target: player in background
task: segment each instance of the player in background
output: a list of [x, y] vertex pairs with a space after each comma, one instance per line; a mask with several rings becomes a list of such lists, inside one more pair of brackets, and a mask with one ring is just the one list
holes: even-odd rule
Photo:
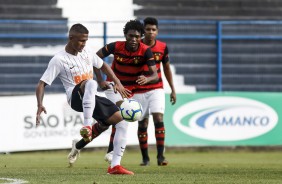
[[[114, 88], [124, 96], [128, 96], [130, 94], [128, 90], [125, 89], [108, 65], [94, 53], [92, 53], [89, 49], [85, 47], [88, 39], [88, 29], [81, 24], [74, 24], [70, 29], [68, 42], [64, 49], [56, 54], [50, 61], [36, 88], [37, 106], [36, 123], [37, 127], [40, 123], [40, 116], [42, 112], [47, 113], [46, 109], [43, 105], [43, 100], [45, 88], [46, 85], [51, 85], [54, 80], [59, 77], [65, 89], [68, 103], [74, 111], [83, 112], [84, 120], [84, 126], [81, 128], [80, 133], [83, 139], [76, 143], [74, 157], [78, 154], [80, 149], [98, 136], [110, 126], [118, 124], [122, 119], [119, 109], [116, 105], [106, 98], [98, 96], [96, 96], [97, 92], [97, 82], [93, 80], [93, 68], [101, 69], [105, 74], [114, 81]], [[92, 118], [98, 121], [92, 126], [93, 120]], [[127, 173], [125, 174], [133, 174], [133, 173], [124, 169]]]
[[[167, 44], [156, 39], [158, 32], [158, 20], [152, 17], [148, 17], [144, 19], [145, 36], [142, 41], [142, 42], [150, 47], [153, 53], [156, 64], [159, 79], [157, 83], [147, 86], [153, 89], [151, 94], [145, 102], [149, 102], [149, 109], [143, 109], [145, 118], [141, 121], [138, 122], [138, 133], [139, 145], [141, 150], [142, 156], [142, 161], [141, 166], [145, 166], [149, 165], [150, 160], [148, 152], [148, 135], [147, 130], [149, 121], [148, 117], [150, 112], [152, 114], [154, 123], [157, 152], [157, 159], [158, 165], [163, 166], [168, 164], [164, 156], [165, 134], [165, 129], [163, 117], [164, 112], [165, 108], [165, 95], [163, 87], [163, 82], [161, 74], [161, 65], [162, 65], [165, 76], [171, 89], [170, 102], [174, 105], [176, 101], [176, 94], [173, 82], [172, 73], [170, 67], [169, 53], [168, 49]], [[140, 100], [141, 104], [143, 105], [140, 99], [136, 98], [136, 100]], [[148, 71], [147, 67], [144, 71]]]
[[[142, 42], [150, 47], [153, 53], [156, 64], [158, 76], [158, 82], [146, 84], [144, 87], [147, 90], [142, 93], [134, 94], [134, 99], [140, 102], [143, 108], [143, 115], [138, 123], [138, 135], [139, 143], [142, 155], [142, 159], [141, 166], [146, 166], [150, 164], [150, 159], [148, 153], [148, 135], [147, 131], [149, 120], [148, 122], [149, 113], [152, 113], [154, 122], [157, 151], [157, 164], [160, 166], [164, 166], [168, 164], [168, 163], [164, 156], [164, 151], [165, 129], [163, 120], [163, 116], [165, 108], [165, 95], [163, 87], [163, 83], [161, 73], [161, 62], [162, 64], [165, 76], [169, 84], [171, 89], [170, 100], [173, 105], [176, 101], [176, 96], [175, 89], [173, 83], [168, 53], [168, 49], [166, 43], [156, 40], [156, 37], [158, 33], [158, 21], [154, 18], [149, 17], [144, 20], [145, 36]], [[112, 156], [112, 142], [110, 142], [108, 152], [105, 156], [105, 161], [111, 162]], [[150, 73], [147, 67], [145, 65], [143, 74], [146, 76]], [[111, 137], [113, 138], [113, 132]]]
[[[131, 95], [135, 95], [135, 93], [142, 93], [149, 90], [146, 85], [157, 82], [158, 78], [154, 59], [150, 48], [146, 45], [141, 42], [141, 38], [144, 33], [143, 25], [140, 21], [136, 20], [131, 20], [125, 24], [125, 26], [123, 30], [126, 41], [119, 41], [111, 43], [106, 45], [97, 52], [97, 54], [100, 58], [104, 58], [112, 54], [114, 57], [112, 64], [112, 69], [124, 87], [131, 91]], [[113, 151], [111, 164], [108, 169], [108, 173], [111, 173], [119, 169], [114, 166], [120, 162], [126, 147], [127, 133], [128, 123], [124, 119], [121, 123], [117, 124], [113, 130], [110, 141], [111, 145], [109, 148], [110, 151]], [[105, 93], [108, 99], [115, 103], [119, 106], [123, 101], [126, 96], [114, 92], [113, 87], [113, 80], [107, 77], [107, 81], [103, 81], [100, 71], [94, 70], [96, 74], [98, 82], [101, 88], [105, 90]], [[143, 72], [145, 65], [148, 70], [150, 74], [146, 76], [143, 75]]]

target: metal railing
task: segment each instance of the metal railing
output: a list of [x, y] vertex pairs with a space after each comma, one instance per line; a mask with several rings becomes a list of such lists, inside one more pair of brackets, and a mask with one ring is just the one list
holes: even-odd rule
[[[159, 20], [159, 25], [187, 25], [188, 27], [192, 25], [211, 25], [215, 26], [216, 30], [215, 32], [210, 34], [192, 33], [185, 34], [181, 33], [173, 34], [159, 34], [158, 38], [161, 39], [191, 40], [195, 40], [199, 39], [204, 40], [212, 40], [216, 41], [217, 53], [216, 51], [217, 59], [217, 91], [222, 91], [222, 49], [224, 40], [282, 40], [282, 33], [273, 35], [272, 33], [266, 34], [259, 34], [255, 33], [251, 35], [247, 34], [233, 34], [224, 33], [224, 28], [229, 25], [262, 25], [273, 26], [282, 25], [282, 21], [207, 21], [195, 20], [197, 21], [189, 20]], [[125, 22], [117, 21], [115, 22], [81, 22], [82, 24], [86, 24], [90, 27], [95, 29], [94, 33], [89, 34], [89, 39], [101, 39], [104, 46], [110, 40], [123, 38], [122, 30]], [[15, 39], [19, 38], [40, 39], [67, 39], [67, 33], [24, 33], [6, 33], [0, 32], [0, 39]], [[37, 24], [45, 25], [54, 24], [66, 24], [70, 25], [77, 22], [58, 21], [46, 20], [0, 20], [0, 25], [15, 24], [24, 24], [22, 25]], [[110, 27], [114, 24], [116, 24], [115, 28]]]

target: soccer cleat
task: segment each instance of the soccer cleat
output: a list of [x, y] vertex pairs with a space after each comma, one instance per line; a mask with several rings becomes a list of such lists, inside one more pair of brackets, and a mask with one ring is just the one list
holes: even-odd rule
[[113, 155], [113, 151], [112, 151], [108, 153], [107, 153], [104, 158], [104, 160], [110, 164], [111, 164], [112, 159]]
[[83, 138], [85, 142], [91, 142], [92, 140], [92, 130], [91, 126], [85, 126], [80, 129], [80, 134]]
[[144, 158], [140, 164], [140, 166], [149, 166], [150, 165], [150, 161], [148, 160], [144, 160]]
[[168, 165], [168, 161], [166, 159], [165, 161], [165, 157], [161, 157], [157, 159], [158, 161], [157, 160], [158, 166], [164, 166]]
[[71, 167], [77, 159], [78, 158], [80, 154], [80, 150], [75, 147], [76, 143], [80, 140], [74, 139], [72, 142], [72, 149], [67, 158], [68, 158], [70, 166]]
[[128, 170], [119, 165], [114, 166], [116, 167], [111, 168], [111, 166], [108, 167], [107, 174], [114, 174], [129, 175], [133, 175], [135, 174], [131, 171], [128, 171]]

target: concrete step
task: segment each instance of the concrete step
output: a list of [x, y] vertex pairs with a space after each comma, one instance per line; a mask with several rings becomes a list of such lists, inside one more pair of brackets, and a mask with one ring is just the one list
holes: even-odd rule
[[217, 79], [215, 74], [186, 74], [188, 75], [184, 75], [185, 83], [190, 84], [196, 85], [203, 84], [210, 84], [215, 85]]
[[19, 64], [7, 64], [5, 65], [0, 63], [0, 74], [6, 75], [9, 74], [31, 74], [31, 73], [35, 75], [35, 74], [38, 75], [39, 73], [41, 76], [47, 67], [47, 65], [45, 64], [34, 64], [30, 65], [24, 64], [25, 65]]
[[55, 5], [57, 4], [57, 0], [0, 0], [0, 5], [4, 6], [5, 5]]
[[16, 33], [21, 34], [26, 34], [24, 33], [32, 34], [30, 33], [44, 34], [61, 33], [65, 34], [69, 31], [68, 30], [67, 22], [64, 23], [64, 21], [60, 21], [61, 23], [52, 24], [54, 23], [46, 24], [34, 24], [32, 23], [28, 24], [12, 23], [14, 24], [8, 23], [1, 23], [0, 32], [0, 34], [8, 34], [6, 33], [12, 34]]
[[3, 67], [9, 65], [12, 67], [15, 67], [17, 65], [22, 65], [20, 66], [27, 65], [29, 66], [34, 65], [43, 65], [47, 66], [48, 63], [52, 57], [53, 56], [0, 56], [0, 67]]
[[186, 15], [197, 16], [231, 16], [236, 17], [237, 15], [244, 16], [254, 16], [254, 15], [258, 17], [269, 16], [277, 16], [282, 17], [281, 12], [282, 12], [280, 7], [276, 8], [248, 8], [244, 9], [228, 8], [220, 9], [216, 8], [204, 7], [199, 8], [191, 7], [167, 7], [151, 6], [143, 9], [135, 10], [134, 9], [134, 14], [135, 16], [144, 15], [152, 16], [159, 15], [169, 15], [182, 16]]
[[261, 85], [249, 83], [250, 84], [225, 84], [222, 86], [222, 90], [225, 91], [245, 91], [252, 92], [250, 91], [257, 92], [281, 92], [282, 90], [282, 85], [277, 85], [267, 84]]
[[62, 37], [56, 38], [51, 38], [45, 37], [47, 38], [38, 38], [34, 39], [26, 38], [9, 38], [11, 39], [0, 38], [1, 46], [4, 47], [11, 47], [14, 45], [22, 45], [25, 47], [39, 46], [43, 46], [50, 45], [48, 46], [64, 45], [66, 42], [66, 38], [60, 38]]
[[[246, 54], [242, 54], [238, 53], [239, 54], [223, 54], [222, 59], [222, 63], [225, 64], [246, 64], [253, 65], [266, 64], [270, 65], [274, 64], [281, 65], [282, 63], [282, 54], [270, 54], [264, 53], [255, 55], [251, 53]], [[188, 54], [183, 53], [173, 54], [173, 52], [170, 56], [171, 63], [175, 64], [177, 67], [177, 65], [188, 64], [186, 65], [193, 64], [217, 64], [217, 57], [215, 53], [204, 53], [200, 54], [196, 53], [186, 53]]]
[[42, 14], [12, 14], [9, 13], [5, 14], [0, 14], [0, 19], [7, 19], [14, 20], [12, 19], [25, 20], [65, 20], [67, 19], [61, 16], [63, 15], [59, 14], [48, 14], [50, 13]]
[[178, 44], [176, 43], [169, 43], [167, 44], [169, 51], [169, 53], [175, 54], [188, 53], [216, 53], [216, 44], [212, 44], [204, 43], [203, 44], [197, 43], [199, 44], [191, 43], [187, 42], [187, 44], [183, 43]]
[[[281, 79], [282, 77], [282, 64], [255, 64], [257, 65], [251, 64], [241, 64], [236, 63], [232, 64], [223, 64], [222, 67], [222, 73], [225, 74], [232, 74], [236, 75], [247, 74], [281, 74]], [[176, 69], [176, 73], [180, 74], [193, 73], [193, 74], [198, 73], [208, 74], [211, 73], [216, 73], [217, 71], [217, 65], [215, 64], [187, 64], [177, 64], [173, 63]]]
[[248, 84], [267, 85], [280, 85], [281, 83], [282, 74], [269, 74], [261, 73], [256, 75], [250, 74], [242, 74], [238, 75], [226, 74], [221, 75], [223, 76], [222, 80], [223, 84]]
[[[30, 94], [34, 95], [35, 94], [35, 90], [37, 83], [35, 84], [25, 83], [23, 84], [1, 84], [0, 93], [0, 95], [21, 95], [21, 94], [25, 95]], [[54, 85], [53, 83], [51, 87], [46, 85], [45, 90], [46, 88], [45, 93], [63, 93], [65, 92], [62, 86], [59, 82], [60, 81], [56, 82], [54, 80]]]
[[239, 14], [235, 16], [225, 15], [184, 15], [186, 14], [180, 15], [173, 15], [172, 17], [172, 14], [168, 15], [150, 14], [151, 13], [147, 14], [135, 13], [133, 14], [138, 17], [138, 19], [144, 20], [143, 19], [149, 16], [152, 16], [158, 19], [159, 20], [210, 20], [214, 21], [223, 20], [279, 20], [279, 22], [282, 18], [280, 15], [273, 16], [271, 15], [259, 15], [261, 16], [253, 15], [241, 15]]
[[34, 15], [38, 14], [49, 15], [47, 14], [54, 15], [62, 15], [62, 9], [54, 7], [46, 6], [35, 5], [31, 6], [27, 5], [18, 6], [14, 6], [10, 5], [12, 6], [0, 6], [0, 15], [10, 14], [27, 15]]
[[277, 64], [282, 64], [282, 54], [278, 54], [258, 53], [254, 55], [253, 53], [246, 53], [242, 54], [238, 53], [239, 54], [223, 54], [223, 59], [222, 57], [223, 64], [248, 64], [255, 65], [264, 64], [268, 65]]
[[215, 7], [219, 8], [224, 7], [235, 7], [239, 8], [246, 7], [275, 7], [282, 6], [282, 2], [279, 0], [233, 0], [229, 1], [225, 0], [173, 0], [175, 1], [167, 0], [149, 0], [151, 1], [143, 0], [133, 0], [133, 3], [138, 5], [145, 6], [172, 6], [181, 7], [185, 6], [192, 7]]

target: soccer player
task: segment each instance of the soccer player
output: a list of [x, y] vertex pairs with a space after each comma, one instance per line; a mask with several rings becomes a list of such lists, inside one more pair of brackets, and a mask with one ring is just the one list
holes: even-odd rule
[[[165, 95], [163, 87], [163, 82], [161, 74], [161, 63], [167, 81], [171, 89], [170, 100], [173, 105], [175, 104], [176, 100], [176, 95], [172, 77], [172, 73], [170, 67], [169, 53], [168, 51], [167, 44], [156, 39], [158, 32], [158, 20], [152, 17], [148, 17], [144, 19], [145, 36], [142, 41], [142, 42], [150, 47], [153, 53], [156, 64], [159, 79], [157, 83], [153, 84], [149, 84], [148, 87], [152, 89], [151, 94], [145, 101], [140, 99], [136, 95], [135, 99], [140, 101], [143, 107], [143, 115], [144, 119], [138, 122], [138, 133], [139, 145], [141, 150], [142, 156], [142, 161], [141, 166], [145, 166], [149, 165], [150, 159], [148, 153], [148, 135], [147, 131], [149, 120], [148, 122], [149, 110], [152, 115], [154, 123], [157, 152], [157, 164], [160, 166], [164, 166], [168, 164], [167, 160], [165, 160], [164, 153], [165, 129], [164, 125], [163, 116], [165, 108]], [[146, 72], [149, 70], [145, 68]]]
[[[97, 52], [97, 54], [100, 58], [104, 58], [113, 53], [114, 58], [112, 64], [112, 68], [115, 74], [120, 80], [124, 87], [131, 91], [131, 95], [142, 92], [147, 91], [146, 85], [150, 83], [155, 83], [158, 79], [157, 72], [153, 55], [150, 48], [146, 45], [141, 42], [141, 37], [143, 36], [144, 32], [143, 24], [137, 20], [132, 20], [127, 22], [123, 30], [126, 41], [119, 41], [111, 43], [106, 45]], [[128, 122], [123, 120], [121, 123], [115, 125], [114, 131], [111, 137], [110, 143], [112, 143], [109, 149], [113, 154], [111, 164], [108, 169], [108, 173], [112, 173], [116, 170], [115, 165], [119, 164], [123, 155], [126, 145], [126, 138], [127, 134]], [[101, 74], [98, 70], [94, 70], [96, 74], [98, 82], [101, 88], [105, 90], [105, 93], [108, 99], [115, 103], [119, 106], [123, 100], [126, 96], [122, 94], [115, 93], [112, 87], [114, 81], [108, 77], [107, 81], [103, 81]], [[148, 70], [150, 74], [146, 76], [143, 75], [145, 65]]]
[[[162, 63], [165, 76], [169, 84], [171, 89], [170, 100], [173, 105], [176, 101], [176, 96], [175, 89], [173, 83], [168, 53], [168, 49], [166, 43], [156, 40], [156, 37], [158, 33], [158, 21], [154, 18], [149, 17], [144, 20], [145, 38], [141, 41], [150, 47], [153, 53], [156, 64], [158, 75], [158, 83], [149, 83], [143, 86], [143, 92], [134, 95], [134, 99], [140, 102], [143, 108], [143, 114], [140, 121], [138, 123], [138, 135], [139, 143], [142, 155], [142, 159], [141, 166], [148, 166], [150, 163], [150, 159], [148, 153], [148, 133], [147, 133], [149, 113], [152, 113], [154, 122], [157, 151], [157, 164], [160, 166], [164, 166], [168, 164], [168, 161], [165, 159], [164, 154], [165, 126], [164, 128], [163, 116], [165, 108], [165, 95], [163, 87], [163, 83], [161, 73], [161, 63]], [[111, 162], [112, 156], [110, 152], [113, 144], [110, 142], [108, 153], [105, 157], [106, 161]], [[147, 67], [145, 65], [143, 74], [146, 76], [150, 73]]]
[[[97, 82], [93, 80], [93, 68], [101, 69], [105, 74], [114, 81], [114, 88], [124, 96], [130, 95], [129, 91], [125, 89], [108, 65], [94, 53], [93, 53], [87, 48], [85, 46], [88, 39], [88, 29], [81, 24], [74, 24], [69, 31], [69, 39], [67, 44], [64, 49], [56, 54], [50, 61], [36, 88], [37, 106], [36, 125], [40, 125], [40, 115], [42, 112], [46, 113], [46, 109], [43, 105], [43, 98], [46, 85], [51, 85], [55, 78], [59, 77], [65, 89], [67, 97], [67, 100], [72, 109], [79, 112], [83, 112], [84, 120], [84, 126], [81, 128], [80, 133], [83, 139], [76, 143], [76, 153], [79, 153], [79, 149], [83, 147], [98, 136], [110, 126], [118, 124], [122, 119], [121, 115], [117, 106], [105, 97], [96, 96], [97, 92]], [[123, 170], [128, 174], [133, 174], [132, 171]], [[92, 117], [98, 122], [92, 125], [93, 120]]]

